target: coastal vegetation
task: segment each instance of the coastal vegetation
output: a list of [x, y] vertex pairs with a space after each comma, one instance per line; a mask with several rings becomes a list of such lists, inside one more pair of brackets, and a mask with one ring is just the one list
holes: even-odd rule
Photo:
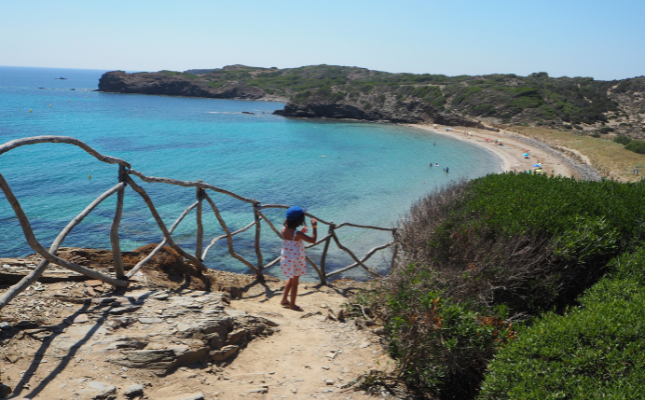
[[[180, 81], [192, 87], [178, 94], [209, 97], [228, 96], [235, 98], [279, 98], [289, 101], [282, 114], [289, 116], [348, 118], [416, 123], [425, 122], [471, 125], [480, 121], [510, 125], [538, 126], [576, 131], [581, 134], [599, 137], [616, 133], [637, 139], [644, 136], [642, 116], [645, 111], [645, 77], [611, 81], [601, 81], [586, 77], [551, 77], [545, 72], [534, 73], [528, 76], [505, 74], [447, 76], [440, 74], [389, 73], [362, 68], [327, 65], [317, 65], [283, 69], [232, 65], [219, 69], [190, 70], [185, 72], [165, 71], [154, 73], [124, 74], [111, 86], [106, 78], [99, 86], [99, 90], [149, 93], [152, 87], [159, 89], [166, 79], [168, 94], [175, 94]], [[128, 88], [123, 87], [132, 76], [138, 80]], [[239, 90], [226, 90], [235, 87]]]
[[[582, 181], [570, 178], [507, 173], [454, 184], [419, 201], [402, 222], [398, 238], [399, 257], [390, 275], [358, 298], [384, 323], [391, 355], [399, 361], [399, 377], [428, 397], [446, 399], [484, 398], [488, 399], [549, 398], [548, 393], [568, 393], [561, 398], [575, 398], [581, 387], [591, 397], [614, 393], [608, 388], [641, 387], [641, 364], [630, 360], [640, 356], [639, 345], [630, 344], [644, 339], [640, 323], [628, 328], [632, 320], [641, 317], [645, 297], [638, 294], [643, 284], [642, 269], [645, 251], [639, 248], [645, 236], [645, 212], [639, 204], [645, 193], [645, 185], [604, 180], [600, 182]], [[541, 374], [553, 367], [550, 384], [540, 389]], [[605, 387], [593, 379], [606, 373]], [[603, 337], [603, 328], [613, 323], [617, 325]], [[605, 360], [607, 345], [614, 351]], [[574, 357], [583, 355], [587, 358], [573, 362]]]

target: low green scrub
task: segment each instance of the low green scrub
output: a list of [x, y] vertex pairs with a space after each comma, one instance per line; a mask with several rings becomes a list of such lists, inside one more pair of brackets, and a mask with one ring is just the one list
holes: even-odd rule
[[645, 390], [645, 251], [642, 247], [635, 254], [619, 257], [611, 264], [612, 272], [595, 285], [579, 298], [579, 306], [570, 308], [562, 316], [551, 312], [542, 316], [535, 323], [520, 330], [517, 339], [501, 350], [489, 366], [479, 399], [624, 399], [641, 399]]
[[626, 149], [639, 154], [645, 154], [645, 142], [633, 140], [625, 146], [625, 150]]
[[390, 342], [390, 352], [399, 364], [399, 374], [409, 385], [428, 395], [444, 399], [471, 399], [476, 395], [489, 360], [514, 337], [517, 324], [548, 312], [553, 316], [572, 310], [577, 298], [605, 275], [609, 261], [639, 245], [645, 238], [645, 210], [642, 206], [645, 190], [643, 184], [623, 184], [612, 181], [592, 182], [560, 177], [508, 173], [491, 175], [471, 181], [451, 185], [421, 200], [413, 206], [397, 231], [397, 259], [391, 273], [372, 291], [363, 295], [360, 301], [369, 307], [385, 326]]
[[620, 143], [618, 144], [626, 145], [632, 141], [632, 139], [626, 136], [620, 135], [613, 139], [613, 142]]

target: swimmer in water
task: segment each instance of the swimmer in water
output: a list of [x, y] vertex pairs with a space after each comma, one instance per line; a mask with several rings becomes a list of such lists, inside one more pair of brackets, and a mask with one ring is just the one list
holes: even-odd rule
[[435, 167], [439, 167], [439, 164], [437, 163], [435, 163]]

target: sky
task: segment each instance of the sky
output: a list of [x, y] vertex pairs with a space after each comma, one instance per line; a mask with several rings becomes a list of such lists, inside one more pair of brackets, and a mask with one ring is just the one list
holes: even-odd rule
[[645, 74], [645, 1], [641, 0], [512, 0], [442, 0], [350, 0], [300, 1], [137, 0], [101, 2], [84, 0], [30, 1], [0, 0], [0, 65], [135, 71], [184, 70], [202, 68], [218, 68], [232, 64], [285, 68], [319, 64], [354, 66], [390, 72], [430, 73], [447, 75], [505, 73], [525, 75], [535, 72], [546, 72], [551, 76], [583, 76], [603, 80], [623, 79]]

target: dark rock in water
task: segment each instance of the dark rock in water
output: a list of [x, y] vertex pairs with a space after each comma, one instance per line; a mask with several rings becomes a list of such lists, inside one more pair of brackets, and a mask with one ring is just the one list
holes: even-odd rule
[[40, 90], [46, 89], [44, 87], [40, 87], [37, 89], [42, 89]]
[[255, 114], [255, 113], [243, 111], [242, 114], [256, 115]]
[[75, 91], [75, 89], [74, 88], [70, 88], [70, 91]]
[[67, 78], [61, 77], [57, 78], [53, 78], [55, 79], [60, 80], [67, 80]]

